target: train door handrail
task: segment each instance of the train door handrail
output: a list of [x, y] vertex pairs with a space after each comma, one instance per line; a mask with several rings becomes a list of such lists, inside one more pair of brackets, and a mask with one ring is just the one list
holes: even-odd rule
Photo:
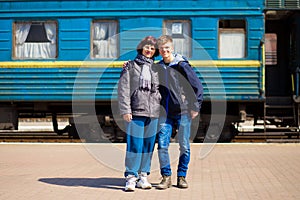
[[[299, 89], [300, 73], [300, 67], [297, 67], [295, 71], [295, 77], [296, 75], [295, 80], [296, 78], [295, 83], [295, 87], [296, 85], [295, 90], [293, 97], [293, 98], [296, 103], [300, 103]], [[294, 84], [294, 81], [291, 83]]]

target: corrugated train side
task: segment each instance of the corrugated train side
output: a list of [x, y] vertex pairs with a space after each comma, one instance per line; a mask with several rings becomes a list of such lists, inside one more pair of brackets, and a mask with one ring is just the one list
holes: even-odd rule
[[[263, 117], [265, 98], [264, 42], [265, 24], [264, 1], [228, 1], [224, 0], [210, 1], [197, 0], [185, 1], [124, 1], [50, 0], [45, 2], [33, 1], [0, 1], [0, 108], [1, 114], [0, 119], [1, 129], [18, 129], [18, 118], [31, 116], [38, 117], [52, 116], [55, 131], [60, 134], [66, 131], [72, 136], [77, 131], [73, 129], [77, 117], [87, 119], [81, 121], [88, 130], [98, 135], [99, 130], [92, 124], [99, 122], [104, 135], [112, 141], [122, 141], [124, 134], [120, 129], [120, 119], [113, 113], [116, 106], [116, 88], [123, 62], [134, 58], [136, 53], [135, 48], [141, 38], [150, 35], [157, 37], [163, 34], [173, 35], [176, 50], [189, 58], [204, 86], [205, 98], [199, 121], [195, 122], [195, 128], [192, 140], [198, 141], [204, 138], [216, 138], [220, 141], [230, 141], [236, 133], [235, 123], [243, 120], [243, 112], [252, 115], [256, 118]], [[63, 130], [58, 130], [56, 116], [59, 115], [71, 116], [71, 124]], [[97, 120], [88, 118], [95, 114]]]

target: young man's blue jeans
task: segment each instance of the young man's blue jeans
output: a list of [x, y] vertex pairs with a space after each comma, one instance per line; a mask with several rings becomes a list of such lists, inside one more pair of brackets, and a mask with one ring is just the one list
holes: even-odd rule
[[161, 171], [161, 175], [171, 176], [172, 172], [171, 173], [170, 160], [168, 149], [172, 133], [172, 127], [177, 123], [178, 131], [177, 135], [180, 149], [180, 154], [177, 172], [177, 176], [181, 176], [186, 177], [188, 166], [190, 159], [190, 145], [189, 138], [190, 140], [191, 123], [192, 121], [190, 115], [184, 114], [185, 115], [168, 116], [167, 118], [162, 116], [159, 120], [158, 144], [158, 153]]
[[125, 163], [125, 167], [126, 167], [124, 175], [125, 177], [129, 175], [134, 175], [137, 177], [140, 172], [145, 172], [148, 174], [150, 174], [151, 161], [153, 153], [157, 131], [158, 119], [156, 118], [133, 116], [132, 122], [126, 123], [127, 138], [127, 143]]

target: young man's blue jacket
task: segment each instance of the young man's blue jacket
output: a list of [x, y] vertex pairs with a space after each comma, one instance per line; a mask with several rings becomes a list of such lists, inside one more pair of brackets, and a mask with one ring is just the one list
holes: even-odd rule
[[[175, 59], [170, 63], [166, 63], [162, 60], [155, 66], [155, 70], [159, 71], [159, 83], [160, 81], [159, 90], [162, 97], [161, 104], [164, 108], [167, 115], [177, 115], [189, 113], [191, 109], [200, 113], [201, 106], [203, 99], [203, 87], [200, 81], [193, 68], [185, 58], [179, 54], [175, 54], [174, 57]], [[161, 112], [162, 115], [165, 112]]]

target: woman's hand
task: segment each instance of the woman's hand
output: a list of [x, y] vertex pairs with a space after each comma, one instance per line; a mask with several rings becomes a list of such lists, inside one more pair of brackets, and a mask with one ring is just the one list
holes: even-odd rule
[[128, 122], [130, 122], [132, 119], [132, 114], [124, 114], [123, 117], [124, 120]]

